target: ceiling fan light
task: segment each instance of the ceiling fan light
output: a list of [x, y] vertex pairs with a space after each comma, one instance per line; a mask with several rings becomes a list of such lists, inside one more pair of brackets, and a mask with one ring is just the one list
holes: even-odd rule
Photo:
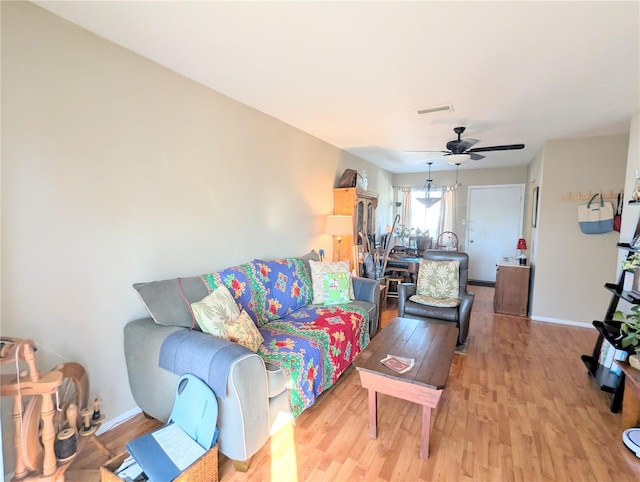
[[472, 155], [468, 154], [452, 154], [446, 156], [446, 159], [449, 164], [456, 165], [461, 164], [470, 160]]

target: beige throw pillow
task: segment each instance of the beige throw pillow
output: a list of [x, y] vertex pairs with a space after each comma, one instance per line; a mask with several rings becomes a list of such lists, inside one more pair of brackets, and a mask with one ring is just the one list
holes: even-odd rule
[[[324, 297], [324, 277], [325, 273], [350, 273], [350, 268], [349, 261], [328, 262], [324, 262], [309, 260], [311, 274], [313, 294], [313, 304], [323, 304], [325, 300]], [[349, 277], [349, 299], [351, 300], [355, 299], [352, 281]]]
[[222, 285], [214, 290], [213, 292], [200, 301], [191, 304], [193, 312], [200, 329], [204, 332], [226, 340], [231, 339], [225, 324], [227, 320], [236, 318], [240, 315], [240, 311], [233, 297], [226, 286]]
[[230, 337], [230, 340], [246, 347], [256, 353], [264, 340], [262, 335], [252, 319], [244, 309], [239, 316], [233, 319], [228, 319], [225, 325]]

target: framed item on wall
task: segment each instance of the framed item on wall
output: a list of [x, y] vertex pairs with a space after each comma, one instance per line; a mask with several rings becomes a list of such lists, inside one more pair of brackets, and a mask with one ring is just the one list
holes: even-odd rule
[[538, 208], [539, 194], [539, 186], [537, 186], [533, 189], [532, 198], [532, 203], [531, 226], [533, 227], [537, 227]]

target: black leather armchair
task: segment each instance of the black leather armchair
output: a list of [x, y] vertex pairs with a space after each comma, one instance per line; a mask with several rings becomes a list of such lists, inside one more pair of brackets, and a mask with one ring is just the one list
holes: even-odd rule
[[458, 345], [462, 344], [466, 341], [468, 333], [472, 306], [475, 294], [467, 292], [468, 272], [468, 265], [469, 259], [467, 254], [463, 252], [436, 250], [426, 250], [423, 255], [424, 259], [440, 261], [459, 261], [460, 265], [459, 280], [459, 288], [460, 304], [456, 307], [438, 307], [421, 304], [408, 299], [416, 293], [416, 283], [401, 283], [398, 288], [398, 317], [422, 319], [427, 318], [431, 320], [455, 323], [459, 330], [458, 339]]

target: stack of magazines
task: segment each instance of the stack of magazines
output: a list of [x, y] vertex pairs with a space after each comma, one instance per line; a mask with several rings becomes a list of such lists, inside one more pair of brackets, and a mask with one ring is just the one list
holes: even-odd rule
[[[168, 482], [172, 481], [197, 460], [205, 454], [206, 450], [200, 445], [176, 423], [169, 423], [159, 429], [141, 436], [127, 443], [126, 448], [144, 472], [149, 480], [153, 482]], [[134, 482], [140, 479], [134, 478]]]
[[415, 359], [411, 358], [402, 357], [395, 355], [388, 355], [380, 361], [381, 363], [399, 373], [404, 373], [412, 369], [415, 364]]

